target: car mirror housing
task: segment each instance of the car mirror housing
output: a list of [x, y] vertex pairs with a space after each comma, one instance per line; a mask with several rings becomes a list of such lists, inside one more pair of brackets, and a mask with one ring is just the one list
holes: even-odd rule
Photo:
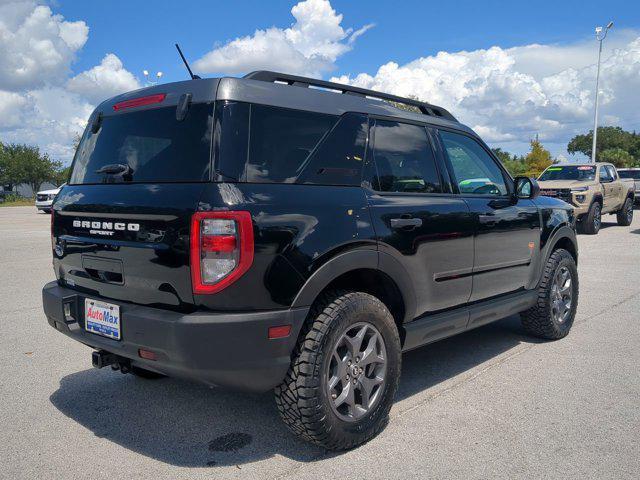
[[523, 176], [519, 176], [514, 179], [514, 196], [518, 199], [534, 199], [540, 195], [540, 188], [538, 183], [536, 179], [529, 177]]

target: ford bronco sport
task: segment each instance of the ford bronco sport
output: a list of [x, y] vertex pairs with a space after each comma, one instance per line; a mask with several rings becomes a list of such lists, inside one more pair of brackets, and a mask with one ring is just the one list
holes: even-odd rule
[[[51, 235], [55, 281], [43, 286], [43, 306], [50, 326], [93, 349], [93, 364], [144, 377], [171, 376], [190, 378], [208, 384], [252, 391], [275, 389], [276, 405], [286, 425], [300, 437], [332, 450], [347, 449], [367, 441], [384, 428], [400, 378], [401, 353], [519, 312], [525, 331], [544, 339], [560, 339], [569, 333], [578, 303], [577, 249], [573, 208], [559, 200], [540, 196], [536, 180], [520, 177], [513, 180], [479, 137], [442, 107], [344, 85], [270, 72], [255, 72], [243, 78], [200, 79], [154, 86], [118, 96], [101, 103], [91, 116], [75, 156], [70, 180], [53, 204]], [[415, 111], [400, 110], [390, 102], [410, 105]]]

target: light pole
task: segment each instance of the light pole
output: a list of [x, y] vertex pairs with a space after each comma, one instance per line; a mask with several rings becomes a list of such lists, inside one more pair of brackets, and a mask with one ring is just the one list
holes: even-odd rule
[[611, 20], [606, 27], [596, 27], [595, 32], [596, 38], [599, 42], [599, 47], [596, 82], [595, 99], [594, 126], [593, 133], [592, 158], [591, 157], [592, 164], [596, 162], [597, 129], [598, 121], [598, 106], [599, 84], [600, 69], [602, 46], [603, 41], [606, 37], [608, 30], [613, 26], [613, 22]]
[[149, 71], [145, 69], [144, 71], [143, 69], [143, 74], [145, 78], [146, 82], [146, 86], [153, 86], [157, 84], [160, 80], [163, 74], [160, 70], [156, 74], [156, 80], [151, 80], [149, 76]]

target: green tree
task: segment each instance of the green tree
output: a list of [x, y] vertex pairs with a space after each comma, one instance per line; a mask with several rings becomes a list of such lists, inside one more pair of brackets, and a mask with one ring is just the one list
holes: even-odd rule
[[544, 169], [553, 164], [553, 160], [549, 151], [545, 149], [537, 138], [531, 141], [531, 151], [524, 157], [525, 171], [525, 175], [532, 177], [538, 177]]
[[525, 175], [527, 168], [523, 158], [505, 151], [498, 147], [491, 150], [513, 177]]
[[[626, 151], [634, 158], [634, 162], [640, 163], [640, 135], [635, 132], [628, 132], [619, 127], [609, 126], [598, 128], [596, 159], [600, 161], [601, 155], [606, 151], [612, 149], [620, 149]], [[578, 152], [590, 157], [592, 152], [593, 130], [586, 134], [573, 137], [567, 147], [568, 152], [573, 154]]]
[[11, 191], [15, 185], [20, 182], [16, 159], [13, 154], [14, 149], [14, 145], [7, 145], [0, 143], [0, 185]]
[[50, 159], [47, 154], [41, 154], [38, 147], [21, 144], [13, 144], [3, 147], [8, 151], [7, 170], [7, 183], [16, 184], [24, 183], [30, 186], [34, 193], [38, 191], [41, 184], [47, 181], [56, 181], [57, 176], [62, 167], [61, 162]]
[[59, 167], [55, 173], [55, 179], [54, 183], [58, 186], [59, 186], [69, 181], [69, 179], [71, 171], [71, 166], [66, 166], [68, 167]]
[[624, 167], [630, 167], [635, 165], [636, 161], [632, 155], [627, 151], [621, 148], [610, 148], [603, 151], [599, 154], [598, 161], [611, 163], [619, 168]]

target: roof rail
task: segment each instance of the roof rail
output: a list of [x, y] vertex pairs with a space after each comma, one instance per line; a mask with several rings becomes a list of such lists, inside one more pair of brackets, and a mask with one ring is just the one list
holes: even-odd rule
[[312, 87], [337, 91], [343, 94], [374, 98], [387, 101], [408, 105], [415, 107], [423, 114], [438, 117], [457, 122], [457, 119], [448, 111], [444, 108], [416, 100], [379, 92], [358, 87], [293, 75], [269, 71], [253, 71], [242, 78], [273, 83], [284, 83], [290, 85], [307, 88]]

